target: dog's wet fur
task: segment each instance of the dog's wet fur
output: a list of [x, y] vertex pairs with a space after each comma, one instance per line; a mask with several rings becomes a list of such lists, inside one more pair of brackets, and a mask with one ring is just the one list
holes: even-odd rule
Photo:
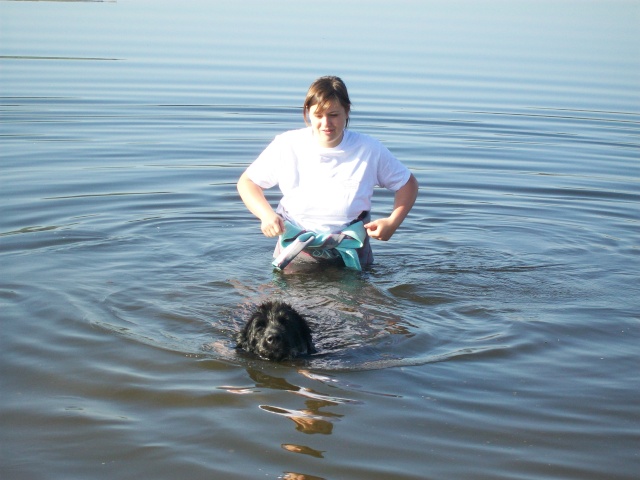
[[287, 303], [279, 301], [269, 301], [261, 304], [255, 309], [236, 338], [238, 348], [257, 355], [265, 359], [276, 361], [291, 359], [297, 356], [309, 354], [317, 352], [313, 346], [311, 329], [303, 316]]

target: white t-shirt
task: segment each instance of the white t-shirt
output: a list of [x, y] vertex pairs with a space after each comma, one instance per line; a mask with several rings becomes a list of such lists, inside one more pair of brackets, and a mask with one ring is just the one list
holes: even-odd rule
[[342, 142], [335, 148], [323, 148], [318, 145], [310, 127], [289, 131], [275, 137], [272, 142], [249, 167], [246, 173], [253, 182], [265, 189], [278, 185], [283, 195], [277, 209], [278, 214], [300, 227], [317, 232], [337, 232], [355, 219], [364, 211], [370, 211], [374, 187], [380, 186], [396, 192], [410, 179], [410, 171], [391, 154], [389, 150], [378, 141], [367, 135], [345, 130]]

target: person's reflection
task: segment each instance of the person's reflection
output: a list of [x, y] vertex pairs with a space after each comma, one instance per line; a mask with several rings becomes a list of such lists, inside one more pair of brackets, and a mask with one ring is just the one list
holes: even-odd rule
[[307, 409], [301, 410], [293, 410], [265, 405], [259, 406], [262, 410], [284, 416], [293, 421], [296, 425], [296, 430], [297, 430], [303, 433], [312, 434], [318, 433], [323, 434], [331, 434], [333, 429], [333, 425], [330, 421], [325, 419], [320, 416], [320, 412]]
[[284, 476], [280, 477], [284, 480], [327, 480], [323, 477], [319, 477], [311, 475], [292, 472], [286, 472], [285, 471]]
[[299, 410], [281, 408], [276, 406], [263, 405], [259, 406], [262, 410], [289, 418], [296, 426], [296, 430], [308, 434], [323, 434], [328, 435], [332, 433], [333, 429], [333, 421], [342, 416], [334, 413], [320, 411], [321, 408], [338, 405], [340, 402], [335, 399], [330, 397], [326, 397], [319, 393], [309, 389], [296, 386], [290, 383], [283, 378], [276, 377], [269, 375], [264, 372], [248, 368], [247, 371], [249, 375], [255, 382], [257, 387], [262, 387], [280, 390], [286, 390], [307, 397], [305, 401], [306, 408]]
[[318, 458], [324, 458], [323, 451], [317, 450], [310, 447], [301, 445], [293, 444], [282, 444], [281, 447], [285, 450], [295, 453], [309, 455]]

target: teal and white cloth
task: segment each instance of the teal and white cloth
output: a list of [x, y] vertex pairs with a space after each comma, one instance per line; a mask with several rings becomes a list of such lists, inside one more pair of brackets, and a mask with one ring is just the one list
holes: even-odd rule
[[319, 233], [299, 228], [285, 220], [285, 231], [279, 238], [280, 253], [271, 264], [276, 268], [282, 270], [299, 254], [303, 251], [317, 258], [334, 258], [341, 257], [346, 267], [357, 270], [362, 270], [358, 250], [364, 246], [367, 238], [367, 233], [362, 220], [348, 226], [339, 233]]

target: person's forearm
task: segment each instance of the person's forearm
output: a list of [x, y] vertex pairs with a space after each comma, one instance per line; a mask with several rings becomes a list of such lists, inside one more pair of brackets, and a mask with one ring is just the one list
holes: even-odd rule
[[250, 180], [246, 173], [243, 173], [237, 184], [237, 189], [244, 203], [251, 213], [261, 220], [264, 218], [273, 214], [273, 209], [267, 200], [261, 187]]
[[418, 192], [418, 182], [412, 174], [407, 183], [396, 192], [394, 200], [394, 207], [392, 212], [389, 217], [374, 220], [364, 225], [370, 238], [383, 241], [389, 240], [404, 220], [413, 206], [416, 200]]
[[264, 235], [268, 237], [273, 237], [281, 234], [284, 230], [284, 224], [282, 219], [273, 209], [267, 200], [261, 187], [250, 180], [246, 173], [243, 173], [237, 184], [238, 191], [243, 201], [251, 213], [255, 215], [261, 222], [261, 229]]
[[419, 187], [419, 185], [416, 178], [412, 174], [406, 184], [397, 191], [395, 195], [393, 211], [389, 217], [396, 230], [404, 220], [413, 206], [417, 198]]

